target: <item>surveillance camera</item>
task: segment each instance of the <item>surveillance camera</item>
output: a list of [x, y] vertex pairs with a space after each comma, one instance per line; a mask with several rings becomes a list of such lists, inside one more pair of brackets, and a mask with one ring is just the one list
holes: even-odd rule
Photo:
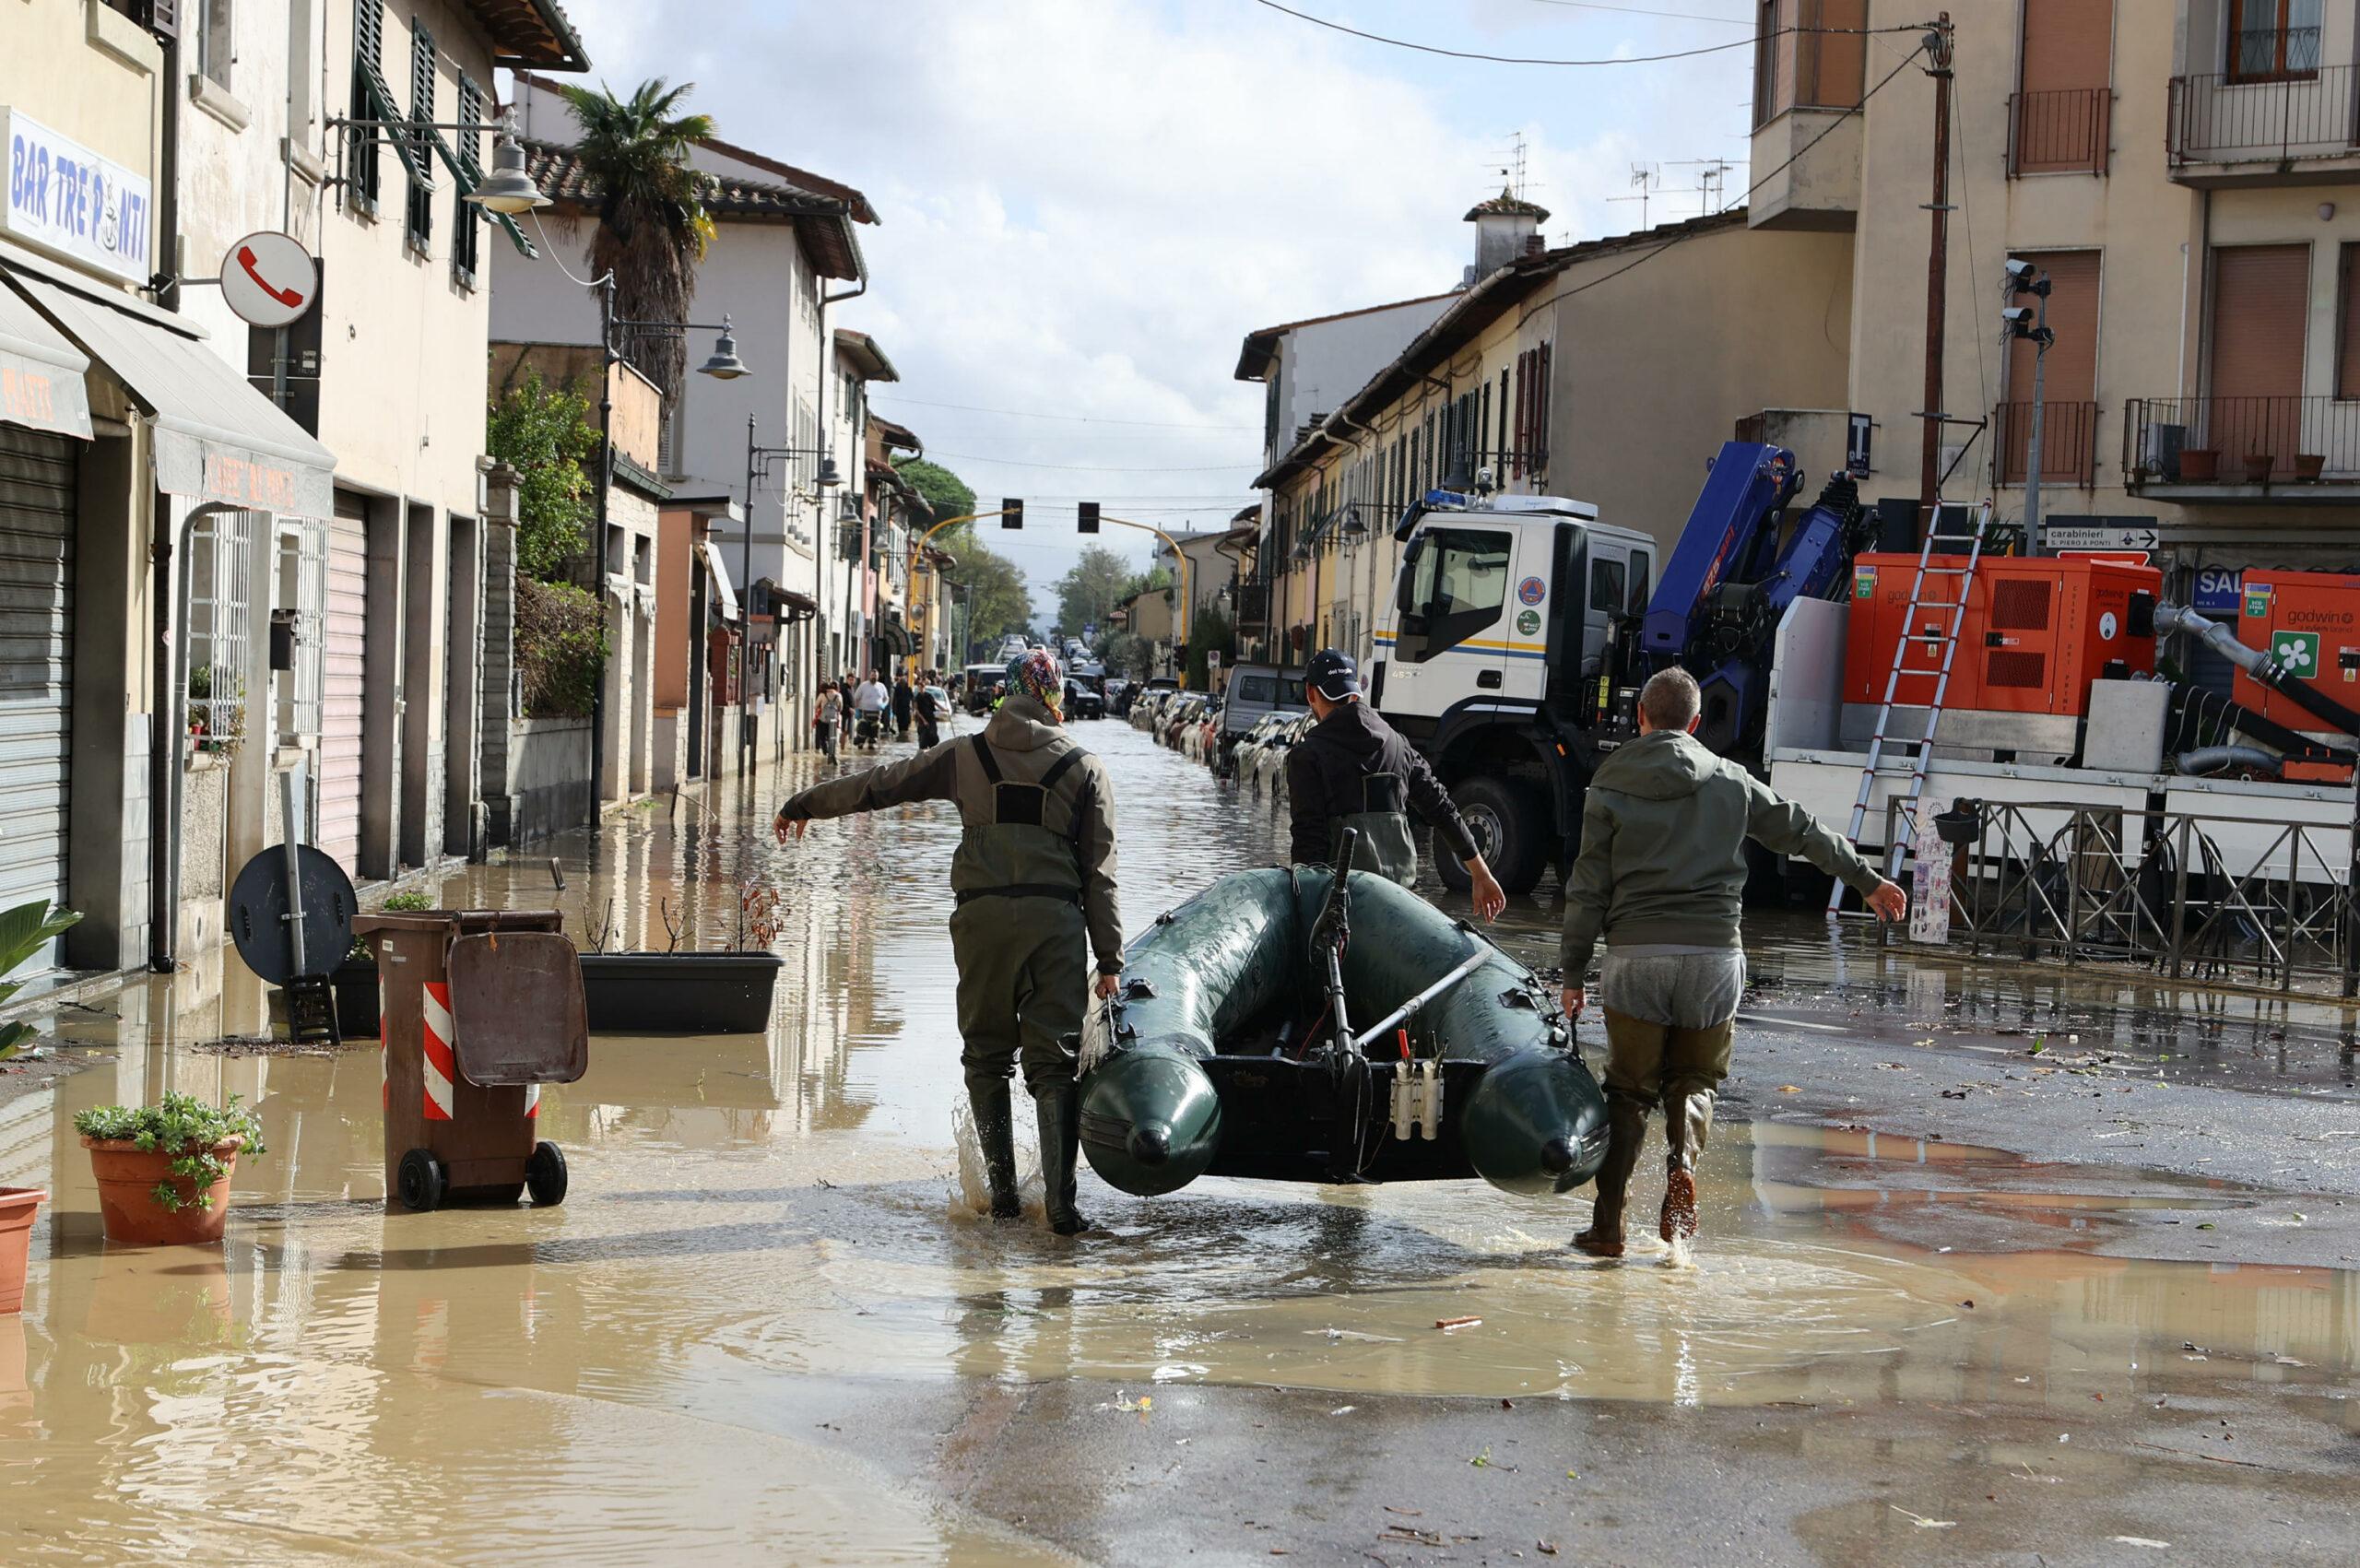
[[2028, 307], [2018, 306], [2002, 309], [2000, 318], [2005, 324], [2012, 329], [2029, 327], [2035, 319], [2035, 312]]
[[2028, 281], [2034, 274], [2034, 265], [2027, 260], [2017, 258], [2005, 262], [2005, 269], [2008, 278], [2012, 281]]

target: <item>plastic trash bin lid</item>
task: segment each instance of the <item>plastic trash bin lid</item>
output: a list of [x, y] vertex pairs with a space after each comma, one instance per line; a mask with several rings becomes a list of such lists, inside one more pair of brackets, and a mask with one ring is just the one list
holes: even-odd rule
[[448, 970], [457, 1067], [468, 1082], [487, 1086], [576, 1081], [586, 1071], [588, 1035], [579, 954], [571, 940], [557, 933], [517, 931], [459, 937], [450, 947]]

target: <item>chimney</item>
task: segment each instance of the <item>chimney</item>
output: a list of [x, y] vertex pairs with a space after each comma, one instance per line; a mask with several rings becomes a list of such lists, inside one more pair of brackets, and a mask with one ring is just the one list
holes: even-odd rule
[[1479, 204], [1468, 211], [1464, 220], [1477, 225], [1476, 253], [1471, 280], [1478, 282], [1522, 256], [1536, 253], [1541, 244], [1538, 227], [1551, 216], [1545, 209], [1513, 194], [1504, 186], [1499, 195]]

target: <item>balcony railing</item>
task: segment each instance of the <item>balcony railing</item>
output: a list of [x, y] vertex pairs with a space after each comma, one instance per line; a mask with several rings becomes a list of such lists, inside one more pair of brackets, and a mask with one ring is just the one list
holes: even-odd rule
[[2174, 168], [2191, 163], [2291, 162], [2353, 156], [2360, 137], [2360, 93], [2354, 93], [2360, 68], [2344, 65], [2263, 77], [2233, 73], [2186, 76], [2172, 78], [2167, 125], [2167, 152]]
[[2176, 484], [2310, 483], [2322, 480], [2348, 484], [2360, 480], [2360, 403], [2330, 397], [2289, 395], [2183, 399], [2130, 399], [2126, 408], [2124, 473], [2132, 479]]
[[1269, 598], [1269, 584], [1260, 582], [1239, 582], [1231, 586], [1235, 627], [1240, 634], [1260, 635], [1267, 631]]
[[2106, 87], [2018, 93], [2010, 98], [2009, 168], [2011, 176], [2047, 172], [2084, 172], [2103, 176], [2108, 170], [2112, 90]]
[[[2051, 401], [2044, 403], [2040, 470], [2043, 485], [2069, 485], [2086, 489], [2094, 488], [2099, 407], [2094, 402]], [[2013, 485], [2024, 483], [2030, 468], [2033, 403], [2026, 401], [1998, 404], [1993, 412], [1993, 435], [2000, 466], [2000, 483]]]

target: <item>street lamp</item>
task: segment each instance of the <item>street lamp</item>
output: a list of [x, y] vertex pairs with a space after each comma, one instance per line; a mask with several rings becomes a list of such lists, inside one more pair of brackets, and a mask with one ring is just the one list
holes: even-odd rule
[[[813, 483], [820, 491], [839, 488], [843, 483], [842, 472], [832, 454], [821, 447], [764, 446], [758, 443], [756, 418], [748, 417], [747, 458], [741, 567], [750, 605], [755, 495], [759, 486], [772, 477], [773, 465], [789, 459], [815, 456], [819, 459]], [[741, 630], [738, 658], [740, 732], [737, 757], [740, 778], [750, 776], [750, 759], [756, 743], [755, 718], [749, 698], [751, 630], [750, 618]], [[716, 348], [714, 361], [726, 355], [735, 363], [734, 343], [726, 330]]]
[[[600, 467], [595, 519], [594, 565], [600, 585], [600, 603], [603, 615], [610, 491], [613, 478], [612, 406], [613, 369], [625, 359], [615, 341], [618, 327], [661, 336], [683, 335], [690, 331], [716, 330], [719, 335], [714, 352], [698, 371], [720, 380], [734, 380], [751, 372], [737, 354], [733, 329], [727, 314], [717, 328], [711, 324], [621, 319], [615, 314], [617, 280], [611, 269], [595, 284], [599, 298], [601, 365], [599, 410]], [[596, 829], [603, 796], [603, 727], [606, 681], [603, 675], [593, 689], [591, 756], [590, 825]]]
[[2028, 556], [2040, 554], [2040, 513], [2044, 427], [2045, 356], [2054, 341], [2054, 333], [2046, 326], [2046, 309], [2053, 284], [2047, 276], [2036, 274], [2033, 263], [2020, 258], [2006, 263], [2003, 295], [2015, 300], [2030, 295], [2036, 300], [2035, 307], [2012, 306], [2001, 311], [2006, 339], [2032, 341], [2036, 356], [2031, 428], [2028, 443], [2024, 512], [2025, 551]]
[[513, 217], [552, 205], [526, 172], [524, 149], [515, 134], [513, 109], [502, 114], [494, 146], [492, 172], [462, 198], [500, 215]]

